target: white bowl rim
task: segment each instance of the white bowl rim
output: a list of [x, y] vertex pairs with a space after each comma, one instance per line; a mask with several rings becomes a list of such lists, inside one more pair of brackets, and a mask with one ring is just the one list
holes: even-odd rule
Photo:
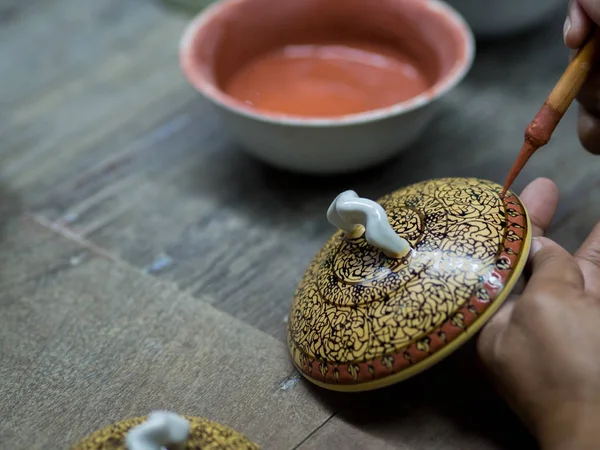
[[201, 11], [188, 25], [181, 36], [179, 48], [181, 70], [188, 81], [200, 94], [215, 104], [233, 113], [255, 120], [273, 124], [300, 127], [304, 126], [319, 127], [333, 127], [364, 124], [377, 121], [413, 111], [433, 102], [441, 97], [458, 85], [465, 77], [473, 65], [475, 54], [475, 38], [472, 30], [465, 19], [454, 7], [442, 0], [420, 0], [430, 11], [441, 13], [444, 18], [456, 26], [465, 44], [465, 57], [456, 61], [449, 73], [435, 83], [432, 88], [417, 96], [402, 102], [396, 103], [390, 106], [352, 114], [329, 117], [307, 117], [296, 115], [269, 112], [267, 113], [251, 107], [245, 107], [243, 103], [236, 102], [227, 95], [210, 82], [204, 82], [201, 87], [191, 76], [187, 61], [192, 49], [194, 38], [198, 31], [223, 9], [246, 0], [218, 0]]

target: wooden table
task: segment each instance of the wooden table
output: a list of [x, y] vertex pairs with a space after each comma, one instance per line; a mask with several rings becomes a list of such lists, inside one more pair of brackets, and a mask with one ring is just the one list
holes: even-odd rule
[[[269, 449], [317, 448], [482, 449], [518, 448], [535, 446], [478, 370], [472, 345], [423, 375], [395, 387], [367, 395], [334, 395], [308, 386], [291, 367], [284, 341], [285, 319], [296, 285], [311, 259], [333, 230], [324, 217], [328, 204], [340, 190], [351, 187], [371, 199], [408, 183], [431, 177], [478, 176], [501, 182], [521, 144], [523, 132], [568, 61], [561, 37], [563, 14], [532, 34], [496, 43], [480, 43], [475, 65], [465, 82], [445, 98], [440, 116], [414, 148], [383, 167], [350, 177], [317, 179], [280, 173], [246, 156], [230, 140], [213, 113], [183, 79], [178, 68], [178, 39], [188, 19], [148, 0], [3, 0], [0, 4], [0, 168], [0, 443], [10, 449], [66, 448], [91, 431], [119, 419], [163, 408], [223, 421]], [[598, 219], [600, 158], [587, 154], [576, 139], [574, 107], [560, 126], [550, 146], [534, 158], [516, 185], [517, 190], [539, 175], [554, 178], [562, 191], [562, 203], [550, 235], [573, 251]]]

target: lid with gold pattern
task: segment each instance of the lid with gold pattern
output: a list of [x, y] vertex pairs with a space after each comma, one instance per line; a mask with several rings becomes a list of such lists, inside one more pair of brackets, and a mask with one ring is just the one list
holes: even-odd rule
[[524, 206], [513, 192], [501, 196], [502, 186], [488, 181], [471, 178], [444, 178], [417, 183], [386, 195], [377, 202], [361, 198], [353, 191], [346, 191], [336, 198], [327, 212], [327, 219], [339, 229], [328, 241], [310, 265], [297, 289], [288, 321], [288, 342], [294, 364], [307, 379], [320, 386], [337, 391], [361, 391], [379, 388], [401, 381], [422, 371], [449, 355], [480, 329], [506, 299], [524, 268], [531, 240], [529, 219]]
[[241, 434], [221, 424], [197, 417], [182, 416], [166, 411], [154, 411], [146, 417], [138, 417], [121, 421], [93, 433], [72, 447], [72, 450], [161, 450], [165, 448], [183, 450], [257, 450], [261, 448]]

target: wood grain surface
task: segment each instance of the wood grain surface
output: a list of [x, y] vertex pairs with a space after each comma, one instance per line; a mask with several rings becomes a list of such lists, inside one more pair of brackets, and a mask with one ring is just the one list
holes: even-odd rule
[[304, 384], [298, 383], [284, 344], [214, 308], [201, 299], [179, 291], [172, 283], [161, 281], [115, 260], [95, 249], [64, 237], [29, 217], [6, 225], [6, 235], [0, 246], [0, 284], [2, 291], [2, 312], [0, 319], [2, 358], [0, 373], [3, 400], [0, 404], [0, 441], [4, 448], [42, 449], [65, 448], [96, 429], [127, 417], [143, 415], [153, 409], [170, 409], [181, 413], [210, 418], [229, 425], [267, 448], [292, 448], [330, 417], [331, 411], [311, 395]]
[[[362, 196], [374, 198], [409, 183], [440, 176], [476, 176], [502, 182], [523, 141], [523, 131], [569, 62], [562, 40], [563, 12], [542, 28], [497, 42], [479, 42], [476, 63], [465, 81], [442, 101], [440, 113], [424, 137], [398, 158], [370, 171], [343, 177], [305, 177], [274, 170], [251, 159], [232, 141], [212, 109], [186, 84], [178, 69], [178, 39], [189, 18], [150, 0], [5, 0], [0, 3], [0, 209], [0, 441], [12, 448], [63, 448], [95, 428], [124, 417], [164, 407], [225, 421], [267, 448], [495, 449], [534, 445], [485, 380], [470, 346], [420, 377], [379, 393], [347, 396], [331, 395], [299, 381], [289, 364], [284, 344], [285, 318], [297, 283], [314, 255], [333, 231], [324, 214], [329, 203], [342, 189], [354, 189]], [[549, 235], [574, 251], [598, 219], [600, 159], [583, 151], [576, 137], [576, 108], [570, 109], [548, 146], [536, 154], [514, 186], [517, 191], [538, 175], [553, 178], [562, 192], [561, 206]]]

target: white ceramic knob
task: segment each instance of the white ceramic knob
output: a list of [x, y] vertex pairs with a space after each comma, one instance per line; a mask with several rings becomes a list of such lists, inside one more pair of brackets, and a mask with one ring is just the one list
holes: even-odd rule
[[350, 236], [356, 236], [357, 225], [364, 227], [365, 240], [370, 244], [381, 249], [388, 257], [399, 258], [406, 256], [410, 251], [410, 243], [399, 236], [393, 229], [390, 224], [385, 211], [382, 206], [371, 200], [361, 198], [351, 189], [338, 195], [327, 210], [327, 218], [331, 224], [344, 231]]
[[141, 424], [133, 428], [127, 433], [126, 440], [126, 445], [128, 450], [163, 450], [167, 448], [170, 450], [184, 450], [189, 435], [190, 425], [188, 421], [182, 417], [174, 413], [166, 411], [156, 411], [149, 414], [147, 420]]

